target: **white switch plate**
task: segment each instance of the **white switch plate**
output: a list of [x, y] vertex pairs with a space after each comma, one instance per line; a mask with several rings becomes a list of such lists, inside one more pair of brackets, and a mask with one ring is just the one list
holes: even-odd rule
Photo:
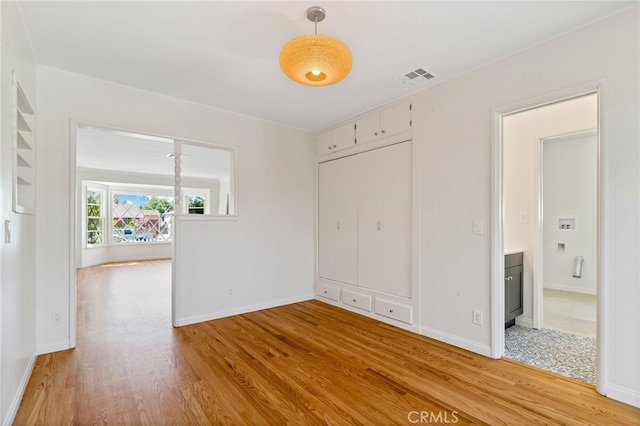
[[482, 220], [474, 220], [473, 223], [473, 234], [476, 235], [482, 235], [483, 233], [483, 224]]
[[523, 224], [527, 224], [528, 222], [528, 212], [520, 212], [520, 223]]
[[11, 242], [11, 225], [10, 220], [5, 220], [4, 224], [5, 226], [5, 243], [7, 244]]
[[473, 312], [473, 323], [477, 325], [482, 325], [483, 321], [483, 318], [482, 311], [478, 310], [479, 309], [474, 309]]

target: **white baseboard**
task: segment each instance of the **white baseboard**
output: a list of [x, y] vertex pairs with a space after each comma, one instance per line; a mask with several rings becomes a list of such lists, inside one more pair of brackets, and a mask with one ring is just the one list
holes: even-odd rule
[[593, 289], [576, 286], [572, 286], [562, 285], [551, 283], [545, 283], [544, 288], [563, 291], [577, 293], [592, 295], [597, 295], [597, 291], [595, 288]]
[[49, 353], [67, 350], [71, 348], [70, 341], [68, 339], [58, 342], [45, 345], [38, 345], [36, 348], [37, 355], [41, 355]]
[[491, 349], [490, 345], [482, 344], [478, 342], [463, 338], [455, 335], [431, 328], [422, 326], [420, 328], [420, 333], [423, 335], [448, 344], [482, 355], [487, 357], [491, 357]]
[[626, 388], [617, 385], [607, 384], [606, 389], [606, 395], [607, 397], [624, 403], [635, 407], [640, 408], [640, 391]]
[[2, 423], [4, 426], [8, 426], [12, 425], [14, 421], [27, 385], [31, 376], [37, 357], [37, 348], [34, 348], [34, 351], [29, 361], [22, 378], [18, 388], [10, 406], [6, 416]]
[[238, 315], [260, 310], [273, 308], [290, 304], [311, 300], [314, 298], [313, 292], [299, 296], [271, 301], [255, 305], [248, 306], [196, 316], [191, 317], [179, 318], [174, 326], [178, 327], [217, 319], [231, 316]]

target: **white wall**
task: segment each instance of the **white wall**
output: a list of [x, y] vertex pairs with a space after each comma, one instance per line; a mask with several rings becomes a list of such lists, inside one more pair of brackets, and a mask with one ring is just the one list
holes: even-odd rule
[[[207, 241], [219, 248], [238, 247], [238, 259], [233, 285], [240, 289], [229, 303], [210, 305], [202, 315], [216, 316], [221, 310], [251, 308], [258, 298], [265, 304], [277, 304], [283, 301], [312, 298], [314, 270], [315, 190], [315, 151], [311, 134], [239, 115], [155, 94], [49, 68], [38, 67], [38, 106], [40, 117], [38, 125], [42, 148], [38, 153], [38, 204], [49, 206], [46, 217], [39, 217], [37, 241], [37, 301], [38, 307], [37, 336], [40, 352], [69, 348], [70, 338], [68, 327], [51, 327], [50, 312], [62, 312], [64, 324], [69, 325], [70, 302], [69, 292], [73, 290], [69, 256], [70, 208], [69, 182], [73, 166], [71, 162], [70, 121], [75, 120], [107, 127], [126, 129], [138, 132], [233, 146], [237, 148], [237, 220], [201, 224], [205, 229], [193, 236], [194, 244], [201, 243], [209, 228], [232, 227], [237, 231], [231, 240]], [[214, 282], [208, 282], [188, 289], [195, 296], [205, 298]], [[206, 269], [209, 258], [198, 267]]]
[[[12, 130], [13, 124], [12, 73], [14, 69], [20, 84], [37, 116], [36, 79], [35, 63], [17, 7], [14, 2], [2, 1], [0, 5], [1, 32], [0, 113], [0, 223], [4, 224], [5, 219], [11, 221], [11, 243], [4, 243], [4, 231], [0, 240], [0, 396], [0, 423], [10, 425], [16, 412], [35, 359], [36, 337], [36, 313], [35, 238], [36, 216], [12, 213]], [[36, 131], [36, 147], [40, 144]]]
[[[595, 132], [590, 134], [549, 140], [544, 142], [543, 153], [544, 180], [543, 187], [544, 200], [543, 205], [543, 234], [544, 246], [543, 251], [544, 287], [589, 294], [596, 294], [597, 269], [597, 139]], [[574, 261], [578, 255], [584, 259], [580, 278], [573, 277]], [[575, 219], [576, 226], [571, 225], [571, 229], [563, 229], [558, 225], [561, 218]], [[558, 250], [558, 243], [565, 245], [563, 251]]]
[[[486, 354], [490, 353], [491, 266], [492, 170], [492, 111], [589, 82], [604, 81], [602, 92], [602, 181], [604, 194], [603, 229], [606, 236], [602, 257], [608, 321], [604, 392], [612, 397], [640, 406], [640, 270], [637, 262], [640, 257], [640, 98], [640, 57], [639, 10], [633, 9], [416, 94], [413, 100], [413, 141], [420, 171], [418, 206], [420, 210], [420, 264], [421, 324], [425, 334]], [[485, 313], [483, 326], [472, 324], [472, 311], [476, 307]], [[484, 235], [474, 235], [471, 228], [473, 220], [483, 220]]]
[[[540, 139], [558, 135], [567, 134], [596, 128], [598, 118], [597, 95], [590, 95], [525, 111], [505, 117], [503, 123], [503, 185], [504, 207], [503, 211], [504, 245], [507, 252], [517, 250], [524, 250], [523, 299], [523, 314], [517, 320], [519, 324], [531, 327], [533, 323], [533, 268], [535, 257], [535, 241], [538, 218], [537, 205], [537, 179], [539, 163], [538, 154]], [[528, 215], [528, 223], [521, 223], [521, 213]]]

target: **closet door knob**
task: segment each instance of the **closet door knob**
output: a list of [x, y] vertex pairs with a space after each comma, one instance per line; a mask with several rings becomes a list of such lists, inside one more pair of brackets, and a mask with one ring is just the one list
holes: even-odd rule
[[385, 132], [385, 130], [381, 130], [381, 133], [384, 134]]
[[378, 221], [377, 223], [377, 227], [378, 231], [381, 231], [381, 221]]
[[377, 136], [379, 134], [376, 132], [374, 132], [374, 136]]

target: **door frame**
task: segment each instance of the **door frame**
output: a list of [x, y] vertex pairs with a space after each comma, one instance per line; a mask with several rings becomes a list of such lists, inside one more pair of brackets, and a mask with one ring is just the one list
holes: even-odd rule
[[544, 234], [543, 223], [544, 193], [543, 189], [544, 149], [545, 143], [555, 141], [566, 138], [593, 135], [598, 139], [597, 128], [593, 128], [583, 130], [538, 138], [536, 142], [536, 156], [535, 160], [536, 178], [536, 203], [535, 207], [537, 212], [536, 227], [536, 232], [534, 240], [533, 285], [533, 311], [532, 316], [533, 328], [538, 329], [542, 328], [543, 324], [544, 300], [544, 278], [543, 274], [544, 268]]
[[503, 117], [516, 113], [595, 93], [597, 94], [598, 111], [597, 116], [597, 237], [597, 357], [596, 390], [605, 396], [608, 373], [607, 368], [607, 328], [609, 321], [607, 305], [607, 261], [605, 249], [608, 241], [605, 224], [608, 217], [605, 200], [609, 198], [607, 189], [603, 182], [605, 166], [605, 154], [606, 140], [603, 136], [605, 127], [603, 108], [606, 91], [606, 80], [597, 80], [494, 108], [491, 113], [492, 117], [492, 204], [491, 223], [492, 227], [491, 238], [491, 331], [491, 358], [498, 359], [504, 355], [504, 296], [504, 217], [503, 206], [504, 202], [503, 185], [504, 171], [503, 156], [504, 152], [503, 141]]

